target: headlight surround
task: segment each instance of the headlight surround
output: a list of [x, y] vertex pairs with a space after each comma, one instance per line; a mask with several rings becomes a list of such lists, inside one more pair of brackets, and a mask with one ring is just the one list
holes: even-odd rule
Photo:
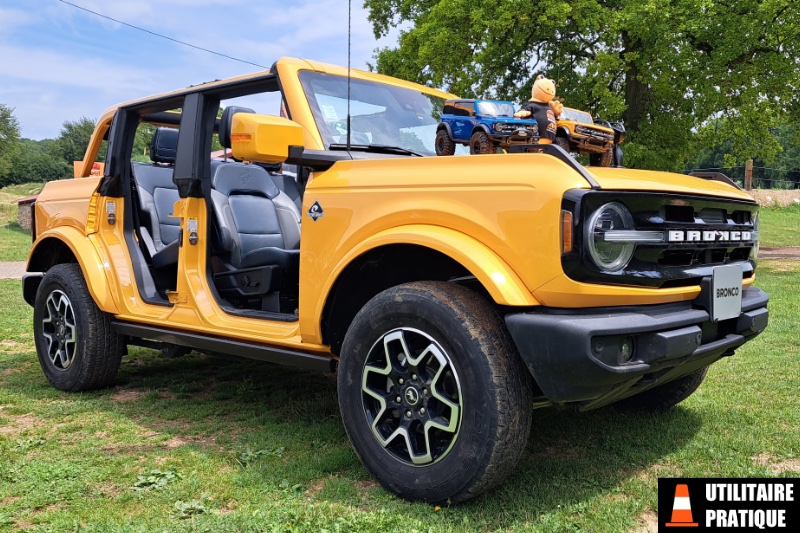
[[498, 132], [504, 132], [506, 128], [506, 124], [501, 122], [498, 122], [493, 125], [493, 129]]
[[593, 212], [588, 219], [586, 227], [586, 241], [590, 257], [595, 264], [604, 272], [616, 272], [626, 267], [633, 255], [635, 244], [630, 242], [605, 241], [605, 235], [606, 231], [628, 231], [634, 229], [633, 217], [625, 206], [617, 202], [611, 202], [603, 205]]

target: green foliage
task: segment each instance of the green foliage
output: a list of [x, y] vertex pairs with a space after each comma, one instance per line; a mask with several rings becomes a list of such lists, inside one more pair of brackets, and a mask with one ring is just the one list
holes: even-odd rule
[[19, 138], [19, 123], [13, 113], [13, 108], [10, 108], [3, 104], [0, 104], [0, 186], [3, 185], [6, 174], [11, 170], [13, 158], [17, 149]]
[[[70, 165], [72, 165], [74, 161], [83, 160], [88, 145], [95, 127], [95, 121], [85, 117], [83, 117], [75, 121], [65, 121], [59, 136], [54, 142], [51, 147], [51, 153]], [[105, 144], [97, 156], [97, 161], [105, 161]]]
[[713, 118], [724, 118], [730, 140], [730, 158], [772, 158], [780, 151], [772, 130], [800, 111], [800, 101], [797, 97], [800, 68], [795, 60], [800, 54], [800, 11], [793, 0], [741, 0], [733, 3], [714, 0], [475, 0], [365, 0], [376, 36], [386, 35], [393, 27], [401, 27], [398, 48], [378, 50], [374, 67], [379, 72], [442, 87], [461, 95], [527, 101], [534, 76], [542, 72], [558, 80], [558, 93], [569, 106], [581, 108], [607, 119], [623, 118], [629, 133], [625, 151], [626, 166], [681, 170], [695, 149], [694, 131]]
[[0, 186], [37, 182], [42, 182], [73, 177], [72, 163], [68, 163], [53, 155], [52, 151], [55, 141], [51, 140], [37, 141], [22, 139], [18, 144], [12, 167], [0, 182]]
[[247, 450], [240, 453], [237, 457], [238, 462], [243, 466], [246, 466], [250, 463], [262, 457], [273, 457], [278, 458], [282, 457], [285, 449], [284, 447], [279, 447], [275, 448], [266, 448], [253, 451]]

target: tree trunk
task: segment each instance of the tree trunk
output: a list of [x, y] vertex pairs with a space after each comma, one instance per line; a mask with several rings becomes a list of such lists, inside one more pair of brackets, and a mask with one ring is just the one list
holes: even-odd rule
[[[647, 115], [650, 102], [650, 87], [641, 80], [641, 73], [638, 64], [642, 57], [638, 57], [628, 64], [625, 73], [625, 95], [626, 109], [623, 115], [626, 130], [633, 132], [639, 131], [640, 124], [647, 119]], [[622, 57], [632, 52], [642, 54], [641, 42], [632, 37], [625, 31], [622, 35], [623, 43]]]

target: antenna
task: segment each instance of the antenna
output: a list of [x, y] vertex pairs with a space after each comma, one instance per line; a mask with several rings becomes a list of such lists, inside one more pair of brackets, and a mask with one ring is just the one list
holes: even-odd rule
[[352, 0], [348, 0], [348, 37], [347, 60], [348, 61], [347, 68], [347, 136], [346, 141], [347, 151], [349, 152], [351, 148], [351, 125], [350, 102], [351, 62], [351, 8]]

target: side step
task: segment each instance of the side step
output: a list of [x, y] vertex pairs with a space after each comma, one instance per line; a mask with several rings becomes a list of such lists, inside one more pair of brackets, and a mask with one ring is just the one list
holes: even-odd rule
[[183, 346], [202, 351], [225, 354], [248, 358], [327, 373], [334, 372], [336, 368], [336, 360], [331, 357], [320, 356], [301, 352], [268, 346], [261, 344], [201, 334], [192, 332], [178, 331], [155, 326], [115, 321], [111, 325], [118, 333], [137, 338], [152, 340], [175, 345]]

